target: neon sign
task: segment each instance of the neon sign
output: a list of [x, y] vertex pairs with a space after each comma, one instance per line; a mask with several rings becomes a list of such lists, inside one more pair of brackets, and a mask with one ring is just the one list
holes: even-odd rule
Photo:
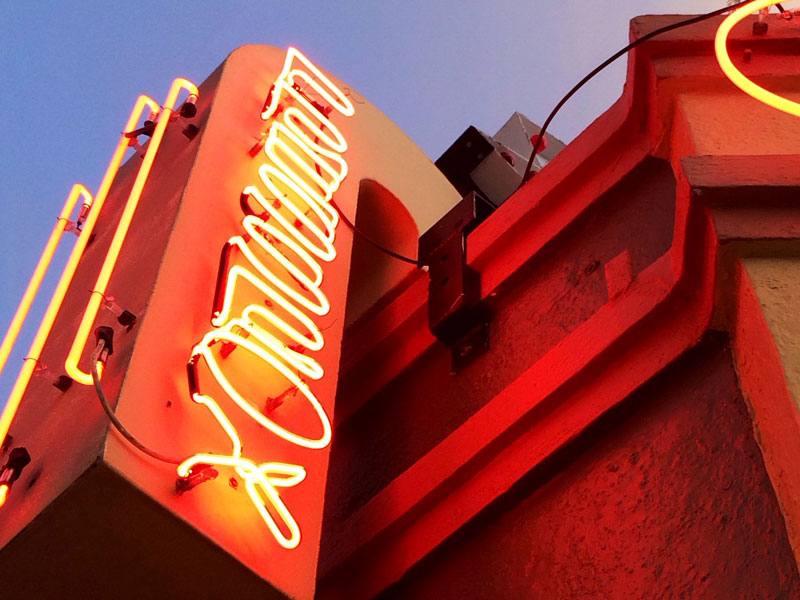
[[182, 78], [176, 78], [170, 87], [161, 117], [157, 122], [121, 217], [93, 289], [88, 303], [65, 362], [66, 373], [74, 380], [85, 385], [93, 385], [91, 371], [82, 371], [78, 365], [79, 360], [85, 349], [93, 324], [100, 309], [110, 279], [126, 237], [145, 184], [148, 178], [157, 152], [181, 91], [186, 89], [192, 97], [198, 95], [197, 87], [191, 82]]
[[[332, 433], [331, 420], [318, 396], [318, 384], [325, 374], [319, 354], [326, 343], [321, 318], [331, 313], [331, 304], [323, 291], [324, 266], [336, 260], [336, 230], [340, 216], [331, 201], [349, 171], [343, 156], [348, 144], [330, 115], [352, 116], [355, 111], [348, 97], [333, 82], [296, 49], [288, 49], [283, 68], [271, 88], [261, 115], [264, 125], [261, 149], [253, 170], [255, 176], [244, 184], [240, 200], [242, 212], [241, 229], [229, 238], [223, 249], [209, 329], [192, 348], [187, 370], [192, 400], [207, 409], [230, 443], [230, 451], [198, 452], [178, 465], [178, 476], [187, 477], [201, 464], [229, 467], [241, 478], [250, 500], [275, 540], [286, 549], [299, 546], [301, 529], [281, 495], [281, 489], [299, 486], [306, 478], [306, 466], [279, 454], [292, 446], [317, 451], [329, 447]], [[77, 184], [70, 194], [0, 352], [1, 370], [63, 233], [69, 226], [68, 217], [82, 198], [79, 238], [67, 261], [0, 421], [0, 440], [7, 434], [92, 234], [128, 148], [134, 147], [143, 157], [65, 361], [67, 374], [78, 383], [92, 385], [91, 371], [80, 362], [163, 137], [182, 92], [196, 97], [198, 90], [191, 82], [179, 78], [174, 81], [163, 107], [147, 96], [139, 96], [123, 131], [130, 132], [145, 118], [153, 122], [150, 141], [144, 149], [123, 132], [95, 197]], [[305, 422], [264, 410], [225, 357], [235, 349], [237, 360], [245, 360], [275, 385], [288, 386], [293, 406], [312, 416]], [[245, 454], [240, 433], [226, 411], [235, 404], [251, 423], [272, 433], [282, 446], [275, 448], [281, 461], [260, 462]], [[5, 502], [10, 486], [0, 485], [0, 506]]]
[[780, 0], [755, 0], [742, 6], [734, 11], [723, 20], [718, 29], [715, 38], [715, 51], [718, 62], [725, 75], [738, 87], [744, 92], [759, 101], [786, 113], [800, 117], [800, 104], [769, 91], [751, 81], [738, 69], [733, 65], [727, 50], [727, 39], [733, 27], [754, 12], [778, 4]]
[[[52, 260], [62, 236], [71, 222], [70, 217], [79, 198], [83, 197], [82, 212], [91, 208], [92, 202], [92, 197], [89, 191], [81, 184], [75, 183], [66, 200], [29, 282], [0, 347], [0, 373], [2, 373], [10, 353], [19, 335], [20, 331]], [[3, 434], [0, 439], [4, 438]]]
[[[110, 189], [128, 150], [131, 146], [131, 139], [124, 133], [132, 130], [146, 117], [152, 121], [158, 120], [153, 137], [149, 143], [112, 244], [98, 280], [101, 289], [96, 288], [90, 299], [82, 326], [73, 344], [73, 349], [83, 349], [105, 287], [113, 269], [139, 197], [146, 181], [169, 119], [158, 119], [162, 109], [155, 100], [145, 95], [139, 95], [126, 123], [94, 199], [80, 183], [74, 186], [67, 200], [4, 339], [0, 353], [0, 371], [4, 367], [9, 353], [14, 344], [54, 253], [78, 197], [82, 195], [84, 200], [80, 218], [85, 219], [76, 243], [68, 258], [0, 418], [0, 441], [4, 440], [9, 431], [38, 363], [43, 349], [91, 236]], [[193, 83], [180, 78], [174, 81], [164, 109], [169, 114], [175, 106], [180, 88], [197, 91]], [[92, 383], [91, 376], [77, 369], [77, 354], [71, 354], [65, 366], [75, 380], [87, 385]]]
[[[289, 550], [298, 546], [301, 536], [299, 525], [279, 495], [279, 488], [294, 487], [307, 477], [302, 465], [279, 462], [258, 463], [243, 456], [241, 438], [217, 400], [200, 389], [201, 362], [217, 386], [252, 420], [289, 444], [315, 450], [326, 448], [331, 442], [331, 421], [308, 381], [321, 380], [325, 371], [313, 355], [324, 347], [324, 337], [314, 317], [327, 315], [331, 305], [322, 290], [323, 265], [336, 259], [335, 236], [339, 213], [329, 203], [347, 174], [347, 164], [341, 156], [347, 149], [347, 141], [329, 117], [334, 111], [350, 117], [355, 111], [348, 97], [299, 51], [289, 47], [281, 73], [271, 88], [261, 116], [267, 124], [258, 183], [245, 186], [240, 202], [244, 215], [241, 233], [230, 238], [223, 248], [211, 320], [212, 327], [193, 348], [187, 369], [191, 398], [206, 407], [231, 441], [231, 454], [198, 453], [182, 462], [176, 472], [186, 478], [195, 467], [209, 465], [232, 467], [243, 480], [250, 499], [278, 543]], [[254, 399], [243, 392], [225, 371], [226, 346], [255, 359], [260, 377], [277, 376], [313, 409], [318, 429], [312, 434], [298, 432], [278, 422], [253, 403]], [[258, 302], [242, 303], [245, 288], [257, 296]]]

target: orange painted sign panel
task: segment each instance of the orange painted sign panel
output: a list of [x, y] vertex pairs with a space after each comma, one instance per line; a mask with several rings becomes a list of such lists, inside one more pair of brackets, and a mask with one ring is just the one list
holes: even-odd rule
[[[265, 47], [246, 47], [235, 52], [225, 64], [200, 141], [197, 158], [185, 188], [157, 280], [120, 393], [119, 417], [137, 431], [146, 431], [149, 445], [181, 459], [178, 469], [144, 458], [115, 437], [106, 457], [139, 486], [283, 592], [295, 597], [311, 597], [314, 590], [353, 234], [341, 226], [333, 201], [354, 218], [359, 180], [350, 181], [348, 143], [356, 144], [357, 136], [348, 135], [349, 121], [358, 119], [353, 103], [341, 87], [293, 48], [285, 53]], [[212, 468], [219, 475], [176, 495], [175, 478], [202, 481]], [[140, 398], [154, 398], [144, 408], [136, 406]], [[171, 400], [168, 411], [158, 397]], [[154, 369], [162, 376], [157, 380], [149, 375]]]
[[[258, 52], [241, 51], [224, 66], [228, 80], [218, 88], [191, 175], [186, 187], [154, 292], [139, 324], [117, 406], [119, 420], [165, 454], [184, 457], [175, 471], [111, 437], [107, 460], [278, 588], [293, 596], [308, 597], [313, 593], [332, 418], [352, 240], [350, 232], [337, 236], [338, 213], [331, 200], [354, 212], [357, 187], [336, 194], [348, 174], [346, 137], [335, 123], [355, 114], [349, 97], [298, 50], [288, 49], [280, 69], [275, 69], [278, 52], [260, 47]], [[120, 256], [137, 252], [125, 244], [139, 204], [155, 186], [148, 178], [182, 90], [196, 102], [199, 91], [191, 81], [176, 79], [163, 108], [144, 95], [137, 101], [96, 196], [78, 184], [73, 189], [1, 350], [4, 364], [64, 231], [79, 197], [85, 197], [79, 236], [3, 416], [1, 438], [8, 433], [74, 277], [129, 146], [135, 146], [143, 154], [84, 310], [63, 360], [63, 368], [74, 383], [91, 386], [91, 331], [104, 320], [98, 317], [113, 282], [120, 297], [136, 281], [111, 281]], [[195, 472], [215, 467], [221, 476], [183, 494], [176, 493], [176, 477], [190, 480]], [[148, 110], [152, 127], [145, 149], [130, 135]], [[145, 427], [126, 413], [126, 397], [137, 395], [136, 412], [149, 418]], [[154, 420], [152, 411], [164, 396], [177, 409]], [[13, 492], [9, 483], [0, 485], [0, 506]], [[97, 372], [115, 371], [114, 357]], [[195, 401], [190, 407], [179, 404], [182, 397]]]

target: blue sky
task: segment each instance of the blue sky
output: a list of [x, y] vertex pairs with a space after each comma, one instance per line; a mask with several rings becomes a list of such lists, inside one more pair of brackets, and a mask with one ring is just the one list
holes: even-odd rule
[[[701, 13], [723, 6], [726, 0], [506, 0], [352, 1], [330, 2], [253, 0], [174, 2], [81, 2], [0, 0], [0, 112], [3, 135], [0, 144], [0, 207], [3, 217], [0, 259], [0, 329], [4, 333], [66, 194], [77, 180], [96, 190], [133, 101], [140, 92], [161, 98], [176, 75], [200, 82], [236, 47], [248, 43], [297, 46], [322, 67], [337, 75], [392, 118], [434, 160], [470, 124], [492, 133], [517, 109], [540, 123], [560, 97], [589, 70], [628, 41], [628, 21], [633, 15], [651, 13]], [[624, 60], [586, 87], [562, 112], [551, 127], [553, 133], [568, 142], [619, 97], [624, 79]], [[0, 406], [36, 326], [32, 322], [0, 381]]]

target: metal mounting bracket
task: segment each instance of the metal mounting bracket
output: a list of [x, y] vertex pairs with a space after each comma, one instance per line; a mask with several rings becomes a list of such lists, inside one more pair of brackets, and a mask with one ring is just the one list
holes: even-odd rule
[[489, 348], [489, 309], [481, 299], [480, 274], [466, 264], [466, 237], [488, 214], [484, 201], [474, 193], [469, 193], [420, 238], [418, 255], [420, 266], [427, 265], [429, 269], [429, 287], [428, 310], [429, 326], [435, 337], [452, 349], [452, 374], [457, 373]]

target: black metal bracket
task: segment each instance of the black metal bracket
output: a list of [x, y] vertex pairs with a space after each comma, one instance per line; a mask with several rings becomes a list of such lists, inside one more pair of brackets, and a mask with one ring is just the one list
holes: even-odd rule
[[435, 337], [451, 348], [452, 357], [452, 374], [457, 373], [489, 348], [489, 310], [481, 298], [480, 274], [466, 264], [466, 237], [488, 214], [483, 200], [474, 193], [469, 193], [420, 238], [418, 255], [420, 266], [427, 265], [429, 269], [429, 289], [428, 308], [429, 326]]

